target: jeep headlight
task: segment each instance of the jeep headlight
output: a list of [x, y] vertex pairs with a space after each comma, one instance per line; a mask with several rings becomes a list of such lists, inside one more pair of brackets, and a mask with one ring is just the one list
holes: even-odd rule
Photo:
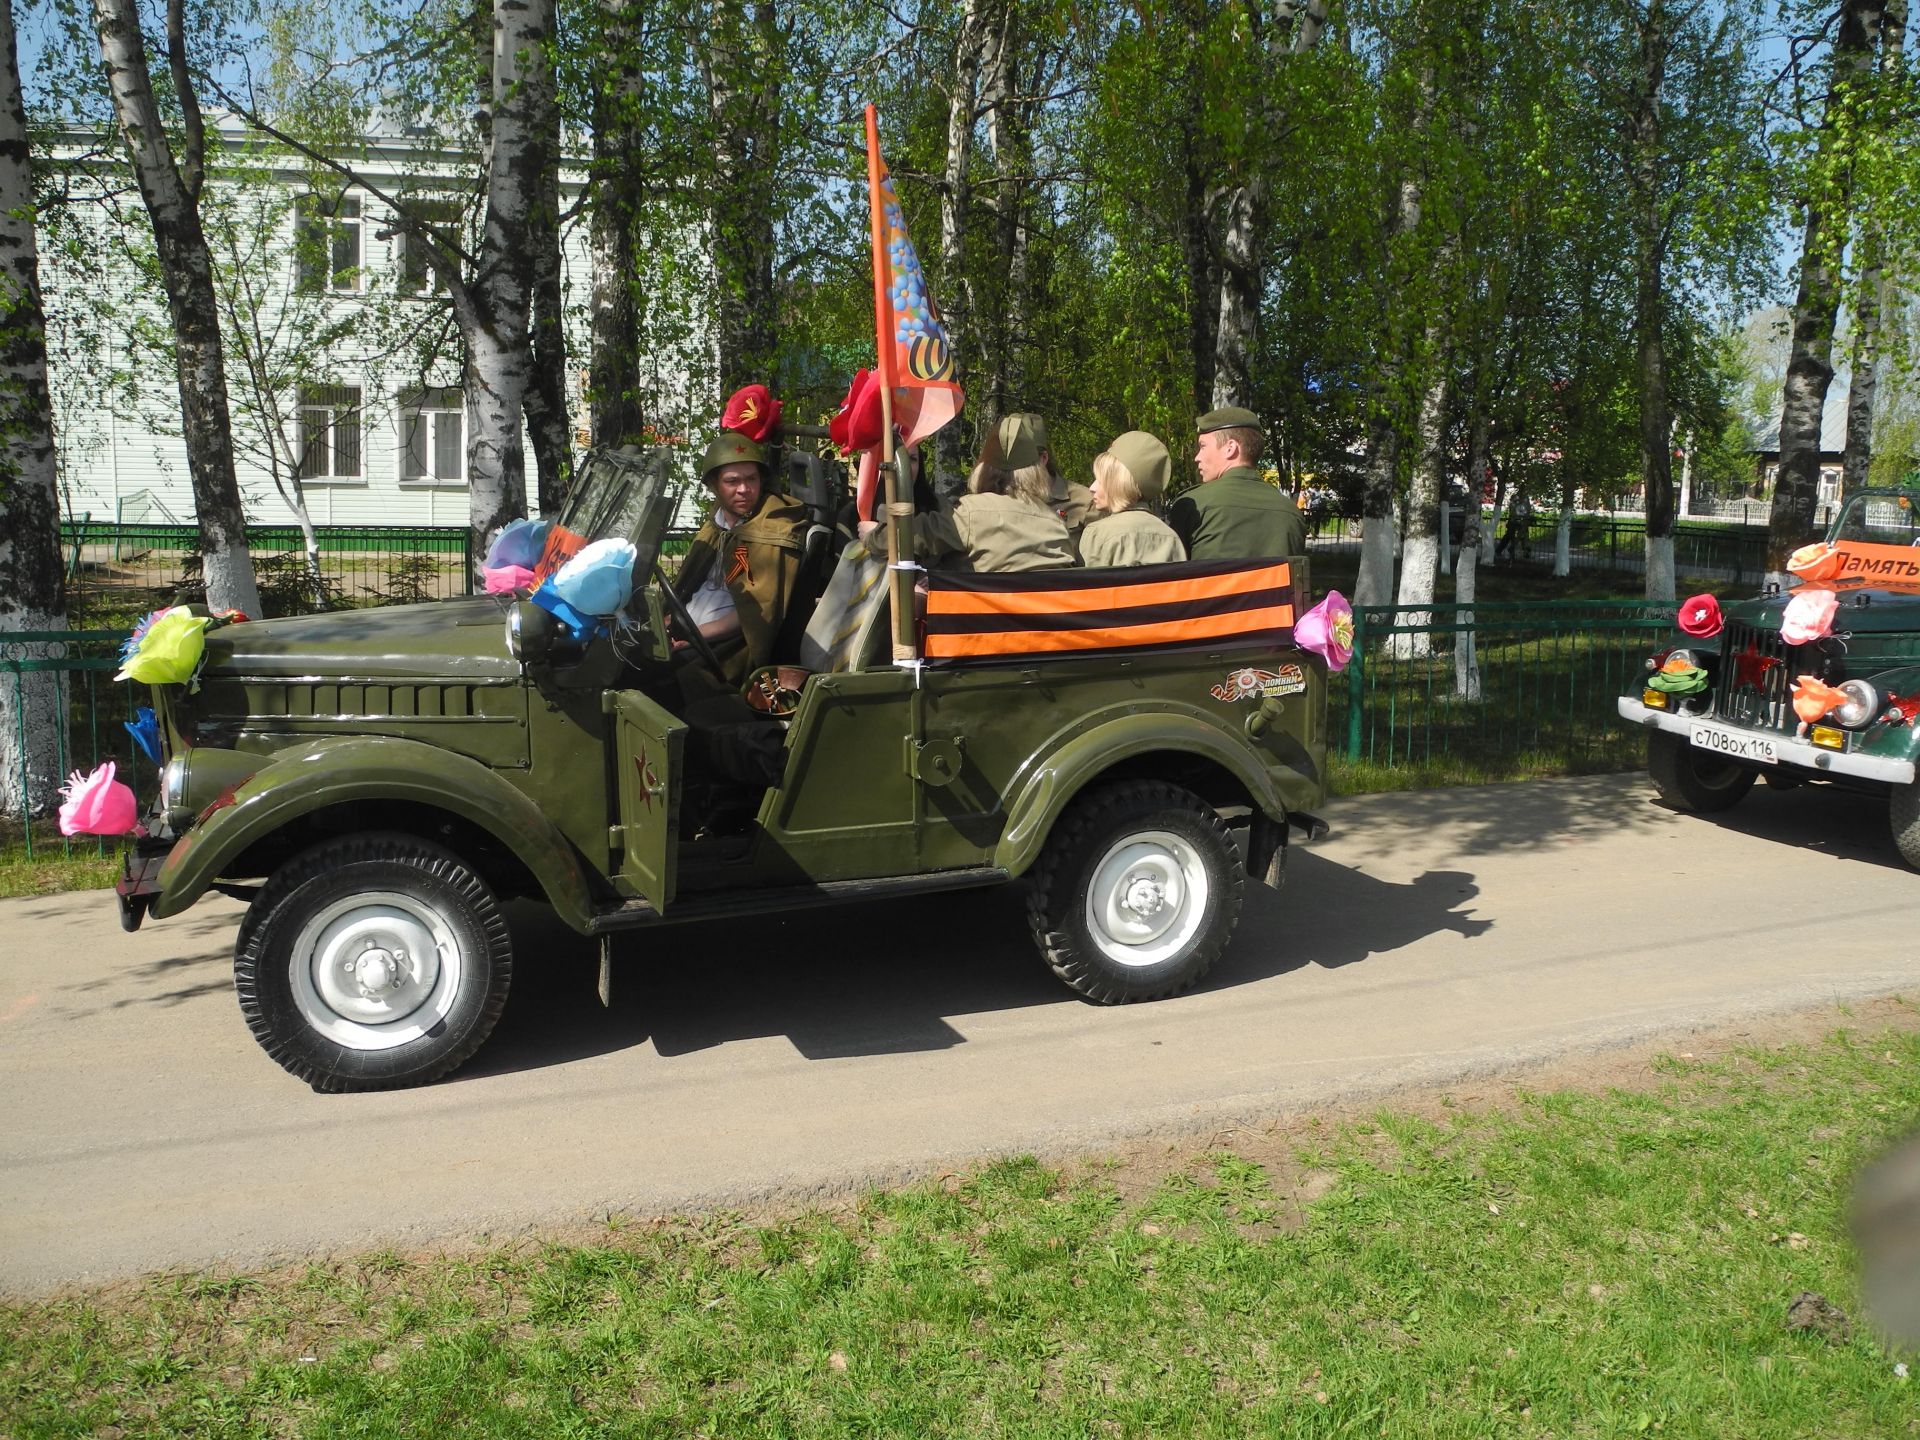
[[160, 805], [163, 810], [170, 810], [185, 805], [188, 758], [184, 753], [171, 759], [160, 773]]
[[1829, 718], [1844, 729], [1862, 729], [1878, 717], [1883, 707], [1883, 699], [1877, 687], [1867, 681], [1855, 679], [1843, 682], [1838, 688], [1848, 698], [1829, 713]]
[[1683, 647], [1669, 651], [1665, 664], [1670, 665], [1678, 662], [1690, 667], [1699, 667], [1699, 658], [1693, 650]]

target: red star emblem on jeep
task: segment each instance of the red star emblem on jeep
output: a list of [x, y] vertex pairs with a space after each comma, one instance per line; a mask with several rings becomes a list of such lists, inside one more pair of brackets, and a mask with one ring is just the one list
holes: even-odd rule
[[1761, 686], [1767, 673], [1781, 663], [1778, 658], [1761, 655], [1751, 641], [1745, 649], [1734, 657], [1736, 687]]

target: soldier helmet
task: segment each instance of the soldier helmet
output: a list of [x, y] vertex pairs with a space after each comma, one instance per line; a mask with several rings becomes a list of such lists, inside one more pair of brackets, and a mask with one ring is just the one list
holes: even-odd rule
[[764, 474], [769, 463], [763, 446], [741, 434], [731, 431], [721, 431], [708, 446], [701, 460], [700, 478], [703, 483], [708, 482], [716, 471], [732, 464], [749, 463], [759, 466]]

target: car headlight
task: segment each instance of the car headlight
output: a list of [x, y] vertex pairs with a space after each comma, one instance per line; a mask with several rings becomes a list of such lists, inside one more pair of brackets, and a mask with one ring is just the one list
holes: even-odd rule
[[187, 756], [179, 755], [170, 760], [162, 771], [160, 779], [160, 800], [162, 809], [173, 809], [185, 804], [187, 772]]
[[1843, 682], [1838, 688], [1848, 698], [1828, 714], [1833, 722], [1846, 729], [1861, 729], [1873, 722], [1882, 711], [1883, 699], [1876, 686], [1867, 681], [1855, 679]]

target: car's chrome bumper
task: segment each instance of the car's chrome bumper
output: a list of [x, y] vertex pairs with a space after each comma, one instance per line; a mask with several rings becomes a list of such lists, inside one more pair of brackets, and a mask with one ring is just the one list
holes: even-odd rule
[[[1783, 764], [1824, 773], [1844, 775], [1896, 784], [1912, 783], [1917, 775], [1913, 760], [1830, 751], [1791, 735], [1772, 735], [1772, 739]], [[1655, 710], [1630, 697], [1624, 696], [1618, 700], [1618, 711], [1623, 719], [1689, 738], [1692, 725], [1703, 717], [1676, 714]]]

